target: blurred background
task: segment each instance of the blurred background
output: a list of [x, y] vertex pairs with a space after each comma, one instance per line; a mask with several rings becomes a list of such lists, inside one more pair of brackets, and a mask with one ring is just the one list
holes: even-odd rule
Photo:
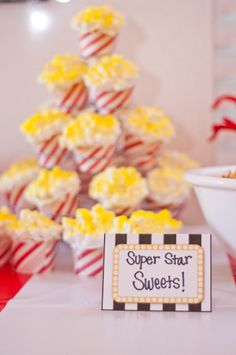
[[[233, 93], [236, 82], [236, 0], [164, 0], [111, 0], [105, 2], [110, 4], [125, 16], [126, 25], [120, 34], [117, 51], [136, 62], [140, 69], [140, 74], [135, 93], [135, 103], [157, 105], [168, 113], [176, 127], [177, 134], [172, 146], [185, 151], [203, 165], [218, 163], [232, 163], [235, 155], [236, 143], [233, 133], [223, 134], [217, 142], [211, 145], [207, 140], [213, 120], [218, 120], [213, 115], [210, 109], [213, 99], [218, 95], [224, 93]], [[90, 5], [103, 4], [104, 0], [87, 1], [83, 0], [46, 0], [44, 1], [9, 1], [0, 1], [0, 52], [1, 75], [0, 86], [0, 171], [17, 158], [33, 153], [30, 146], [19, 132], [19, 124], [33, 113], [47, 99], [47, 91], [37, 83], [37, 77], [43, 66], [56, 53], [78, 52], [77, 38], [70, 28], [69, 23], [74, 13]], [[199, 221], [200, 217], [194, 202], [186, 213], [189, 223]], [[233, 116], [234, 106], [227, 108]], [[217, 112], [219, 118], [222, 112]]]

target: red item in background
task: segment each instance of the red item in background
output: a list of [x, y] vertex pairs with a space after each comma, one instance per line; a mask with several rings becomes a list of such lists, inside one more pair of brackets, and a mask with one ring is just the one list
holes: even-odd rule
[[[229, 118], [225, 117], [223, 117], [222, 123], [212, 125], [212, 134], [209, 138], [210, 141], [213, 141], [217, 136], [220, 130], [227, 130], [236, 131], [236, 123]], [[223, 102], [227, 101], [232, 102], [235, 104], [236, 104], [236, 97], [229, 95], [225, 95], [218, 97], [215, 101], [212, 106], [212, 110], [214, 110], [218, 108]]]
[[236, 284], [236, 258], [232, 256], [229, 254], [228, 253], [228, 257], [231, 268], [235, 282]]
[[30, 279], [33, 276], [29, 275], [16, 273], [9, 264], [4, 267], [0, 268], [0, 311], [4, 310], [3, 309], [7, 304], [20, 290]]

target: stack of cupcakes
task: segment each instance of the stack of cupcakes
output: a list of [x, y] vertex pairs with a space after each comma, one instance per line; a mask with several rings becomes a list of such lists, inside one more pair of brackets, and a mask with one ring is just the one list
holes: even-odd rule
[[[0, 256], [2, 239], [5, 244], [8, 235], [13, 242], [13, 254], [12, 263], [18, 272], [39, 273], [52, 269], [56, 241], [60, 239], [63, 225], [63, 239], [72, 246], [76, 274], [95, 276], [101, 272], [103, 235], [107, 232], [122, 232], [159, 233], [175, 231], [181, 226], [180, 222], [173, 220], [170, 211], [161, 209], [167, 208], [174, 213], [183, 206], [190, 191], [190, 186], [183, 180], [184, 172], [196, 164], [185, 155], [178, 152], [163, 152], [163, 147], [175, 136], [175, 130], [169, 118], [158, 106], [132, 106], [133, 95], [138, 72], [136, 65], [131, 61], [113, 52], [123, 21], [123, 17], [109, 6], [96, 6], [85, 9], [74, 16], [72, 20], [72, 27], [78, 35], [79, 47], [79, 54], [68, 53], [56, 55], [46, 64], [39, 76], [40, 82], [49, 89], [49, 100], [21, 125], [21, 131], [37, 152], [37, 159], [27, 159], [13, 165], [0, 176], [0, 192], [11, 212], [16, 213], [16, 217], [4, 210], [0, 214], [4, 220], [3, 237], [0, 236]], [[16, 251], [20, 250], [23, 255], [28, 255], [28, 250], [32, 250], [31, 258], [23, 260]], [[10, 227], [6, 224], [8, 219], [14, 222]], [[37, 251], [34, 259], [33, 250]], [[85, 267], [86, 261], [89, 267]]]

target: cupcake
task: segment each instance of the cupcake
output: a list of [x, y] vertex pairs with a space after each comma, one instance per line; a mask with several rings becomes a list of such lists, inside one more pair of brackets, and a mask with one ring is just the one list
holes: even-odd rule
[[113, 211], [116, 215], [129, 214], [134, 210], [137, 209], [142, 200], [147, 196], [148, 192], [146, 182], [141, 176], [135, 168], [131, 167], [109, 167], [103, 172], [93, 177], [90, 184], [89, 189], [89, 194], [91, 198], [100, 202], [105, 208]]
[[45, 215], [37, 211], [32, 211], [25, 209], [20, 212], [20, 216], [10, 228], [10, 232], [13, 240], [12, 255], [12, 264], [16, 271], [20, 273], [32, 274], [48, 272], [52, 270], [54, 265], [55, 250], [57, 241], [61, 236], [61, 226], [47, 218]]
[[64, 129], [60, 142], [61, 146], [72, 151], [74, 155], [78, 171], [87, 175], [91, 175], [102, 171], [112, 163], [118, 140], [121, 131], [117, 119], [111, 115], [107, 115], [103, 116], [96, 113], [87, 111], [82, 113]]
[[87, 66], [83, 60], [81, 60], [79, 56], [70, 54], [61, 54], [53, 57], [51, 61], [46, 66], [40, 75], [39, 80], [49, 88], [51, 96], [50, 105], [56, 107], [63, 111], [72, 115], [76, 115], [80, 111], [86, 107], [88, 102], [88, 92], [83, 80], [83, 77], [87, 69]]
[[147, 184], [149, 193], [147, 198], [145, 202], [146, 204], [146, 208], [149, 209], [158, 210], [163, 208], [167, 208], [172, 210], [173, 214], [175, 214], [181, 210], [186, 200], [189, 195], [191, 188], [189, 184], [184, 180], [184, 171], [183, 169], [168, 167], [161, 168], [156, 168], [150, 171], [147, 175]]
[[0, 176], [0, 191], [4, 198], [6, 203], [10, 209], [16, 212], [21, 208], [29, 208], [34, 207], [29, 202], [25, 200], [24, 193], [25, 189], [30, 182], [36, 178], [39, 172], [39, 167], [35, 158], [25, 158], [13, 164], [4, 172]]
[[122, 216], [116, 217], [114, 218], [112, 228], [108, 231], [111, 233], [131, 233], [150, 234], [150, 233], [154, 234], [175, 233], [182, 227], [182, 222], [172, 218], [171, 212], [165, 209], [157, 213], [150, 211], [139, 210], [132, 213], [130, 217]]
[[0, 267], [6, 264], [9, 260], [11, 256], [11, 247], [12, 243], [9, 231], [10, 226], [14, 223], [15, 223], [17, 219], [14, 215], [10, 213], [7, 207], [1, 207], [0, 210]]
[[104, 235], [111, 227], [113, 223], [114, 215], [111, 211], [107, 211], [100, 205], [94, 205], [91, 210], [82, 208], [77, 209], [75, 218], [63, 218], [62, 224], [63, 226], [63, 239], [71, 246], [74, 258], [74, 270], [77, 275], [82, 276], [96, 276], [102, 272], [103, 264], [103, 247]]
[[133, 165], [143, 172], [145, 172], [157, 165], [157, 159], [156, 155], [164, 143], [168, 143], [174, 135], [174, 128], [169, 119], [158, 107], [146, 107], [140, 106], [128, 111], [122, 116], [122, 121], [124, 129], [124, 142], [123, 151], [129, 165]]
[[167, 167], [167, 166], [171, 168], [181, 169], [185, 171], [196, 168], [200, 165], [196, 162], [197, 161], [192, 160], [188, 155], [182, 152], [175, 150], [167, 150], [162, 153], [158, 158], [158, 165], [161, 167]]
[[24, 134], [30, 143], [34, 145], [38, 154], [38, 161], [40, 166], [46, 168], [52, 168], [53, 166], [65, 163], [68, 157], [68, 149], [60, 147], [59, 143], [59, 139], [63, 128], [70, 122], [71, 118], [69, 115], [57, 109], [52, 109], [48, 109], [43, 111], [38, 112], [24, 122], [21, 126], [21, 130]]
[[72, 19], [72, 28], [78, 33], [80, 53], [83, 58], [95, 58], [99, 56], [108, 55], [112, 53], [119, 31], [123, 24], [123, 19], [121, 15], [115, 11], [109, 6], [105, 5], [106, 6], [96, 6], [90, 7], [76, 14]]
[[25, 191], [25, 196], [28, 201], [34, 204], [37, 208], [54, 221], [60, 221], [63, 216], [73, 216], [75, 211], [78, 206], [78, 196], [80, 188], [80, 180], [76, 172], [70, 171], [65, 171], [57, 167], [55, 167], [50, 171], [43, 169], [40, 172], [38, 178], [31, 182]]
[[97, 111], [103, 114], [113, 113], [121, 109], [128, 107], [134, 88], [134, 82], [138, 74], [137, 71], [137, 67], [130, 61], [123, 59], [120, 55], [104, 56], [94, 64], [89, 67], [87, 72], [84, 77], [87, 85], [90, 91], [90, 97]]

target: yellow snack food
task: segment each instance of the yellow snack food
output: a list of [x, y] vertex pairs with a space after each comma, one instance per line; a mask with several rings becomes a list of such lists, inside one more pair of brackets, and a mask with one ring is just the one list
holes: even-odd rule
[[69, 115], [57, 109], [49, 109], [39, 112], [38, 112], [28, 119], [20, 126], [21, 130], [27, 137], [30, 141], [35, 142], [39, 142], [48, 139], [54, 135], [59, 134], [65, 126], [67, 124], [70, 122], [71, 118]]
[[83, 75], [86, 73], [87, 67], [86, 63], [77, 55], [69, 54], [59, 54], [54, 56], [51, 61], [47, 64], [42, 72], [39, 77], [40, 81], [52, 87], [56, 86], [68, 86], [79, 82], [83, 79]]
[[83, 33], [99, 30], [100, 32], [112, 35], [115, 35], [123, 25], [123, 19], [121, 15], [117, 12], [112, 9], [109, 5], [105, 5], [101, 6], [95, 6], [89, 7], [82, 11], [76, 14], [72, 19], [72, 28], [77, 29]]
[[7, 233], [9, 229], [12, 224], [16, 223], [17, 219], [16, 216], [11, 213], [7, 207], [0, 207], [0, 238], [2, 234], [4, 237], [4, 233]]
[[5, 191], [12, 189], [14, 185], [19, 185], [30, 182], [32, 179], [36, 177], [39, 171], [39, 167], [36, 159], [32, 157], [28, 158], [26, 158], [22, 159], [11, 165], [10, 166], [7, 170], [0, 175], [0, 190]]
[[118, 137], [120, 133], [120, 128], [119, 124], [117, 120], [114, 116], [110, 115], [101, 115], [97, 113], [87, 111], [80, 114], [78, 117], [65, 127], [63, 134], [60, 141], [61, 145], [66, 147], [70, 149], [77, 147], [89, 147], [99, 145], [108, 145], [115, 142]]
[[19, 217], [10, 227], [11, 232], [14, 237], [22, 238], [43, 239], [50, 239], [59, 238], [62, 229], [60, 225], [52, 221], [46, 217], [43, 213], [36, 211], [29, 210], [25, 209], [26, 210], [21, 210]]
[[152, 142], [160, 141], [161, 142], [166, 142], [170, 140], [174, 135], [174, 128], [169, 119], [159, 108], [155, 107], [150, 107], [138, 106], [133, 110], [129, 111], [123, 121], [127, 131], [130, 133], [140, 137], [142, 140]]
[[150, 211], [139, 210], [132, 213], [132, 215], [128, 218], [124, 216], [116, 217], [114, 220], [113, 225], [110, 232], [117, 233], [152, 233], [161, 234], [171, 232], [175, 232], [182, 227], [182, 222], [172, 218], [171, 212], [165, 209], [157, 213]]
[[135, 168], [131, 167], [110, 167], [105, 170], [101, 173], [95, 176], [92, 180], [89, 187], [89, 192], [90, 196], [101, 203], [107, 208], [114, 206], [134, 206], [140, 203], [140, 202], [147, 194], [147, 188], [145, 180]]
[[30, 201], [35, 203], [39, 207], [41, 203], [45, 203], [55, 199], [60, 199], [68, 194], [66, 193], [75, 194], [79, 192], [80, 186], [80, 181], [78, 176], [76, 172], [72, 171], [67, 171], [63, 170], [56, 166], [51, 170], [42, 169], [39, 174], [38, 178], [31, 183], [27, 188], [25, 194], [26, 198]]
[[161, 206], [173, 205], [175, 206], [180, 204], [186, 199], [189, 194], [190, 190], [190, 186], [184, 179], [184, 169], [179, 169], [173, 168], [166, 166], [167, 167], [152, 169], [147, 175], [147, 180], [149, 192], [150, 197], [154, 200]]
[[187, 154], [174, 150], [167, 150], [160, 155], [158, 159], [158, 164], [162, 167], [168, 167], [176, 169], [180, 169], [187, 170], [197, 168], [199, 165], [196, 161], [192, 160]]
[[110, 87], [116, 90], [121, 90], [128, 87], [132, 86], [132, 80], [136, 78], [138, 74], [137, 66], [132, 62], [128, 60], [123, 59], [123, 57], [119, 55], [111, 55], [102, 57], [93, 65], [89, 67], [87, 72], [84, 77], [86, 82], [88, 86], [95, 87]]
[[104, 234], [111, 228], [114, 218], [114, 214], [110, 211], [106, 211], [101, 205], [97, 204], [97, 205], [93, 206], [91, 210], [82, 208], [76, 209], [76, 215], [75, 219], [69, 218], [63, 218], [63, 235], [66, 240], [71, 238], [74, 239], [81, 237], [98, 238], [103, 238]]

